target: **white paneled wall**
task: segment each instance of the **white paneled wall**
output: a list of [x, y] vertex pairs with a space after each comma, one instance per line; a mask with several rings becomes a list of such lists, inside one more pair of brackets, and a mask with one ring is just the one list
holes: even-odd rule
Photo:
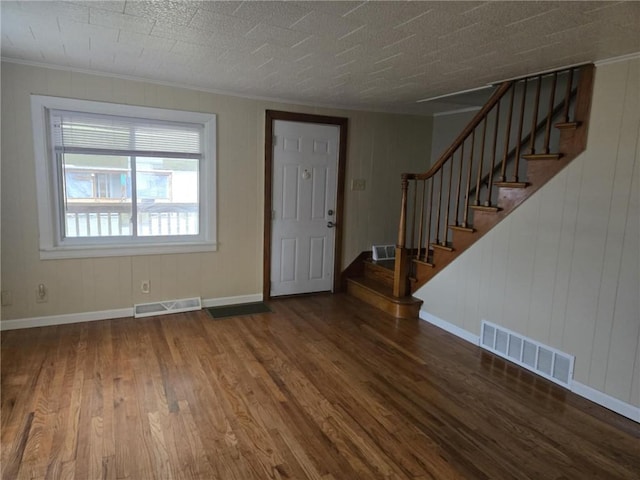
[[587, 150], [513, 213], [418, 292], [427, 312], [476, 335], [480, 334], [480, 321], [486, 319], [575, 356], [574, 380], [631, 405], [640, 406], [640, 232], [640, 60], [636, 59], [597, 67], [591, 122]]
[[[315, 108], [266, 102], [110, 77], [7, 63], [2, 63], [2, 289], [12, 292], [12, 304], [2, 308], [3, 320], [127, 308], [136, 303], [195, 296], [212, 299], [262, 293], [264, 130], [265, 109], [273, 109], [349, 117], [347, 179], [364, 178], [368, 184], [365, 191], [346, 191], [343, 267], [374, 241], [395, 242], [400, 194], [400, 172], [423, 170], [429, 156], [431, 118]], [[31, 93], [128, 104], [216, 113], [218, 121], [218, 229], [219, 251], [210, 253], [43, 261], [39, 260], [34, 167], [29, 97]], [[39, 283], [44, 283], [49, 291], [48, 303], [35, 303], [35, 291]], [[151, 294], [144, 295], [140, 291], [141, 280], [151, 280]]]

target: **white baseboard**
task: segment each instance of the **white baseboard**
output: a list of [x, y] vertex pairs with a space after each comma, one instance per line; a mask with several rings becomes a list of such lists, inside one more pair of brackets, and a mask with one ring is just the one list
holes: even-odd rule
[[586, 385], [573, 381], [571, 387], [571, 391], [589, 400], [632, 420], [636, 422], [640, 423], [640, 407], [636, 407]]
[[250, 295], [244, 295], [228, 297], [223, 297], [212, 299], [204, 299], [202, 302], [203, 307], [212, 307], [230, 305], [259, 302], [263, 300], [263, 294], [252, 294]]
[[[640, 423], [640, 408], [627, 403], [586, 385], [580, 383], [572, 380], [570, 390], [574, 393], [593, 402], [617, 413], [636, 422]], [[420, 319], [424, 320], [432, 324], [479, 347], [479, 336], [473, 334], [451, 323], [441, 319], [421, 309], [419, 315]]]
[[127, 308], [99, 311], [67, 314], [4, 320], [0, 321], [0, 330], [3, 331], [16, 329], [31, 328], [75, 323], [127, 317], [133, 317], [133, 308]]
[[[89, 312], [85, 312], [57, 315], [4, 320], [0, 321], [0, 331], [67, 324], [127, 317], [133, 317], [134, 314], [133, 307], [126, 308]], [[209, 307], [258, 302], [263, 300], [263, 294], [246, 295], [208, 299], [202, 301], [203, 307]]]
[[451, 323], [441, 319], [421, 309], [419, 313], [419, 318], [461, 338], [477, 346], [479, 345], [479, 336], [473, 334]]

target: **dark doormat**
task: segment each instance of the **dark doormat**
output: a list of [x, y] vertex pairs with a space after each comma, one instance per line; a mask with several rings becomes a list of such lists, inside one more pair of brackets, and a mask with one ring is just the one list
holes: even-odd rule
[[212, 307], [206, 309], [213, 318], [220, 318], [265, 313], [270, 313], [271, 311], [267, 305], [263, 302], [257, 302], [253, 303], [231, 305]]

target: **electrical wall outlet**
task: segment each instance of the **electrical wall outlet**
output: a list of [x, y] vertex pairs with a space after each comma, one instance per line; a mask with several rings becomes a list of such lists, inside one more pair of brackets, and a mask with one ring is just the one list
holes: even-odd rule
[[142, 293], [145, 294], [149, 294], [150, 292], [150, 281], [148, 280], [142, 280], [140, 288]]
[[35, 294], [36, 292], [36, 303], [44, 303], [48, 301], [48, 291], [44, 284], [40, 283], [37, 287]]
[[364, 179], [352, 179], [351, 184], [351, 190], [354, 191], [361, 191], [365, 190], [366, 186], [366, 180]]

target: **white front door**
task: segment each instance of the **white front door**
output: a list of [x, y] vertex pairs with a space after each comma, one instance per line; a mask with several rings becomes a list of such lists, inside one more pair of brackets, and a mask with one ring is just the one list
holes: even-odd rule
[[330, 291], [333, 287], [335, 235], [334, 223], [337, 195], [337, 179], [339, 140], [339, 126], [275, 120], [273, 126], [273, 173], [271, 267], [271, 296]]

